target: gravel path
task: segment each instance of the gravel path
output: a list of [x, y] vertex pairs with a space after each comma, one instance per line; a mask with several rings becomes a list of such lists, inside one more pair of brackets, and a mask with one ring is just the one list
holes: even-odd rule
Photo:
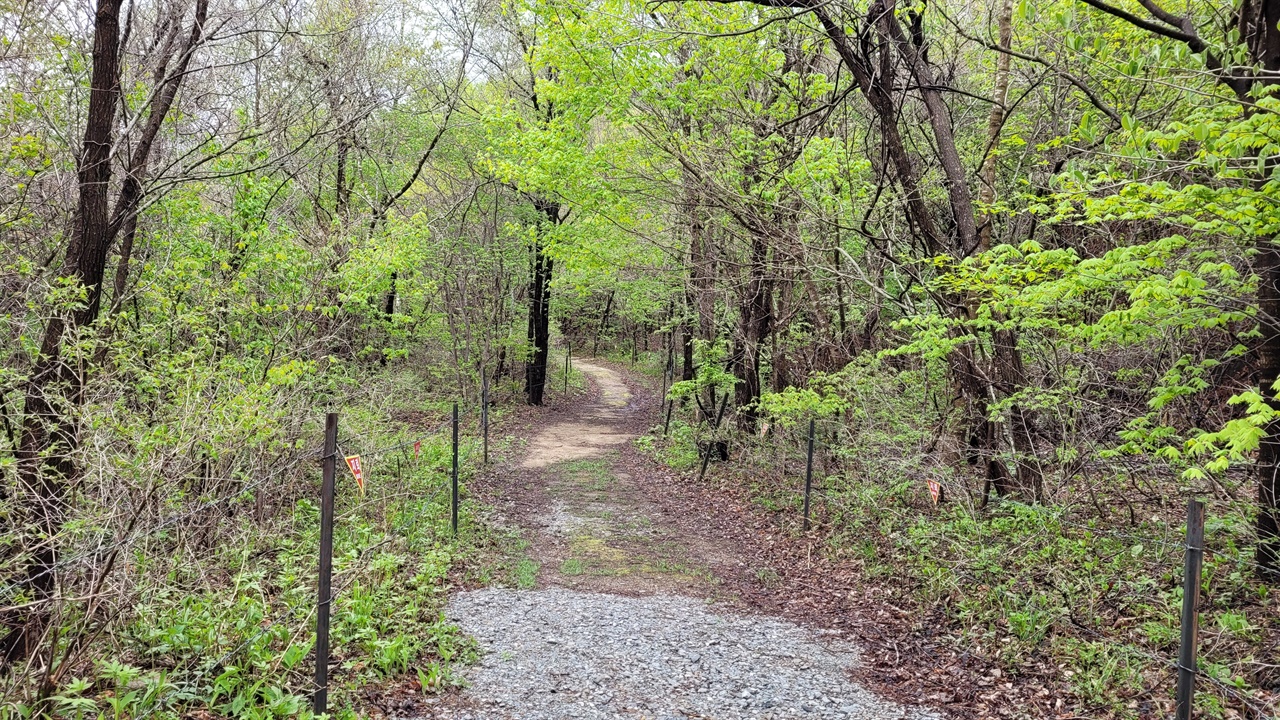
[[925, 717], [878, 698], [849, 679], [848, 668], [857, 659], [854, 647], [777, 619], [714, 613], [705, 602], [680, 596], [660, 595], [637, 598], [552, 587], [535, 591], [490, 589], [458, 594], [450, 603], [447, 614], [476, 638], [487, 652], [481, 664], [466, 671], [472, 708], [452, 711], [451, 717], [469, 720], [495, 719], [556, 720], [572, 718], [721, 719], [847, 718], [870, 720]]
[[706, 538], [700, 540], [667, 525], [637, 480], [617, 465], [618, 447], [634, 436], [626, 421], [634, 411], [627, 386], [616, 371], [587, 361], [576, 366], [590, 377], [597, 397], [571, 416], [541, 427], [518, 462], [522, 475], [504, 475], [507, 485], [538, 497], [518, 519], [531, 542], [530, 553], [540, 567], [537, 590], [484, 589], [453, 595], [447, 609], [448, 617], [477, 640], [484, 654], [481, 664], [461, 670], [468, 686], [461, 692], [427, 700], [424, 717], [457, 720], [565, 720], [577, 718], [633, 718], [637, 720], [780, 720], [792, 718], [874, 720], [929, 717], [878, 697], [850, 679], [857, 649], [836, 637], [774, 618], [739, 613], [733, 603], [724, 602], [713, 567], [727, 558], [740, 565], [733, 548]]

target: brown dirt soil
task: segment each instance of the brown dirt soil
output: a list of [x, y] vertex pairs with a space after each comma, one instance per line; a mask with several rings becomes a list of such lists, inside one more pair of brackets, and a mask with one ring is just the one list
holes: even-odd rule
[[598, 361], [576, 360], [574, 368], [585, 375], [592, 390], [576, 400], [570, 412], [552, 412], [560, 418], [528, 424], [531, 435], [524, 453], [490, 476], [476, 491], [497, 508], [503, 522], [517, 524], [530, 544], [529, 555], [539, 565], [538, 584], [630, 595], [671, 593], [726, 600], [718, 578], [726, 565], [735, 562], [724, 544], [671, 525], [659, 503], [628, 467], [635, 454], [631, 441], [646, 429], [644, 406], [651, 403], [652, 390], [633, 388], [620, 372]]

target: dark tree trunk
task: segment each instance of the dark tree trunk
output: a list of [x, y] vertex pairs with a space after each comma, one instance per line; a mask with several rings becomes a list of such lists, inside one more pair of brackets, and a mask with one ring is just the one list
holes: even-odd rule
[[735, 403], [741, 411], [738, 415], [739, 426], [746, 431], [754, 430], [758, 414], [757, 403], [761, 393], [760, 368], [761, 362], [760, 355], [762, 343], [768, 338], [772, 323], [772, 285], [769, 279], [769, 245], [763, 233], [753, 233], [749, 275], [740, 307], [739, 325], [730, 364], [737, 381], [735, 388]]
[[388, 323], [392, 320], [394, 313], [397, 294], [397, 273], [394, 271], [390, 273], [390, 287], [387, 295], [385, 299], [384, 312], [384, 318]]
[[[393, 319], [397, 294], [397, 282], [398, 274], [394, 271], [390, 273], [390, 285], [389, 290], [385, 298], [383, 311], [384, 319], [388, 325], [388, 331], [390, 331], [390, 326]], [[384, 367], [387, 365], [387, 356], [384, 351], [379, 359], [380, 365]]]
[[[1259, 388], [1271, 409], [1280, 411], [1276, 385], [1280, 377], [1280, 238], [1260, 235], [1257, 239], [1257, 272], [1260, 279], [1258, 295], [1258, 315], [1263, 336], [1259, 349]], [[1258, 541], [1255, 554], [1260, 576], [1273, 583], [1280, 583], [1280, 434], [1280, 421], [1273, 421], [1264, 428], [1265, 435], [1260, 440], [1258, 459], [1258, 516], [1256, 526]], [[1269, 78], [1275, 78], [1280, 69], [1280, 0], [1255, 0], [1244, 2], [1240, 18], [1241, 33], [1247, 40], [1257, 63], [1267, 71]], [[1274, 173], [1274, 165], [1267, 170], [1266, 178]], [[1258, 185], [1266, 182], [1260, 179]]]
[[527, 335], [532, 354], [526, 365], [526, 398], [529, 405], [542, 405], [546, 380], [549, 345], [550, 297], [553, 261], [546, 253], [543, 228], [552, 227], [560, 223], [560, 204], [539, 199], [534, 202], [535, 206], [545, 218], [545, 222], [536, 235], [532, 249], [528, 324]]
[[[1030, 426], [1033, 421], [1032, 414], [1016, 403], [1009, 409], [1008, 440], [1014, 454], [1016, 491], [1038, 501], [1044, 499], [1043, 478]], [[1002, 391], [1007, 395], [1012, 395], [1027, 384], [1021, 354], [1017, 346], [1017, 335], [1013, 330], [996, 331], [993, 338], [995, 371]]]
[[[57, 554], [56, 540], [64, 518], [67, 487], [77, 474], [73, 457], [77, 446], [77, 426], [70, 407], [79, 402], [84, 382], [78, 362], [62, 359], [63, 334], [92, 324], [98, 314], [111, 230], [108, 193], [111, 176], [112, 125], [117, 107], [119, 59], [120, 0], [100, 0], [96, 10], [90, 99], [78, 172], [79, 196], [75, 226], [61, 275], [85, 287], [88, 296], [84, 305], [68, 314], [58, 313], [49, 319], [26, 392], [20, 446], [17, 454], [18, 490], [21, 496], [28, 542], [34, 542], [23, 587], [34, 601], [50, 598], [55, 590]], [[7, 614], [2, 619], [9, 632], [0, 644], [4, 664], [28, 657], [42, 638], [48, 618], [47, 609]]]
[[682, 323], [680, 327], [682, 365], [681, 376], [681, 381], [692, 381], [694, 378], [695, 367], [694, 366], [694, 356], [693, 335], [687, 323]]
[[841, 264], [841, 251], [839, 247], [839, 235], [837, 230], [837, 247], [833, 251], [833, 264], [835, 272], [835, 286], [837, 298], [838, 324], [838, 329], [841, 347], [847, 349], [845, 341], [847, 331], [846, 304], [845, 300]]
[[344, 133], [338, 140], [336, 152], [337, 160], [335, 187], [335, 215], [341, 217], [345, 215], [349, 203], [350, 189], [347, 179], [347, 164], [349, 151], [351, 143], [348, 135]]
[[[896, 172], [896, 179], [904, 194], [908, 219], [921, 237], [927, 250], [935, 254], [942, 252], [939, 231], [920, 187], [920, 173], [915, 159], [907, 149], [898, 127], [899, 107], [895, 98], [899, 90], [894, 83], [895, 74], [887, 47], [877, 48], [881, 62], [880, 67], [872, 67], [855, 48], [853, 40], [821, 4], [796, 4], [813, 11], [844, 64], [848, 68], [878, 119], [878, 125], [888, 157]], [[886, 11], [879, 3], [872, 3], [868, 11], [868, 24], [874, 25]], [[871, 42], [872, 38], [869, 34], [866, 41]]]
[[[171, 108], [196, 48], [202, 41], [208, 6], [207, 0], [198, 0], [190, 32], [184, 45], [175, 53], [173, 43], [181, 19], [174, 21], [174, 31], [170, 34], [165, 55], [159, 60], [154, 77], [157, 92], [148, 112], [147, 120], [131, 158], [113, 215], [108, 246], [119, 236], [120, 240], [119, 260], [114, 281], [111, 313], [119, 312], [127, 282], [138, 224], [138, 217], [151, 153], [160, 130]], [[177, 62], [170, 73], [170, 65], [176, 55]]]
[[598, 355], [599, 345], [602, 333], [607, 329], [610, 315], [615, 294], [615, 291], [611, 290], [608, 296], [601, 315], [594, 338], [592, 355]]
[[[1280, 402], [1277, 398], [1276, 382], [1280, 379], [1280, 246], [1275, 239], [1265, 238], [1258, 242], [1257, 271], [1260, 278], [1258, 310], [1263, 339], [1259, 347], [1259, 389], [1272, 409], [1280, 411]], [[1273, 421], [1265, 427], [1265, 434], [1260, 441], [1258, 457], [1258, 504], [1256, 560], [1262, 574], [1272, 581], [1280, 581], [1280, 467], [1280, 421]]]
[[[701, 195], [696, 189], [697, 180], [686, 172], [685, 179], [685, 200], [689, 223], [690, 239], [688, 262], [690, 277], [686, 292], [686, 303], [696, 314], [696, 338], [710, 345], [715, 342], [715, 301], [714, 288], [716, 268], [709, 244]], [[705, 402], [698, 405], [707, 409], [698, 416], [703, 420], [708, 420], [715, 407], [714, 387], [705, 388], [706, 394]], [[686, 365], [689, 369], [690, 380], [693, 376], [693, 338], [690, 338], [686, 351], [688, 355]]]
[[[114, 120], [119, 96], [120, 0], [99, 0], [95, 13], [93, 58], [88, 109], [78, 171], [78, 201], [75, 226], [60, 275], [85, 288], [86, 302], [71, 312], [55, 312], [45, 328], [40, 351], [26, 389], [21, 437], [17, 454], [18, 484], [28, 541], [33, 541], [22, 588], [36, 601], [51, 598], [56, 590], [58, 553], [56, 542], [66, 514], [67, 495], [79, 472], [75, 460], [79, 428], [74, 408], [81, 402], [90, 359], [62, 357], [64, 336], [93, 325], [99, 316], [107, 258], [116, 237], [123, 233], [129, 245], [122, 257], [122, 269], [117, 275], [116, 286], [123, 288], [151, 151], [187, 71], [191, 56], [202, 40], [208, 0], [197, 0], [190, 34], [171, 73], [172, 52], [163, 57], [156, 71], [158, 87], [153, 94], [146, 123], [137, 139], [113, 213], [109, 201]], [[0, 643], [0, 666], [29, 657], [43, 637], [50, 616], [48, 604], [0, 615], [0, 623], [9, 631]]]
[[885, 34], [893, 40], [915, 79], [926, 108], [942, 170], [955, 224], [955, 256], [962, 257], [973, 250], [977, 242], [977, 230], [972, 198], [967, 182], [967, 171], [960, 157], [954, 137], [949, 109], [942, 95], [943, 85], [936, 80], [932, 67], [925, 57], [920, 37], [909, 40], [898, 18], [895, 0], [882, 0], [885, 7], [877, 12]]

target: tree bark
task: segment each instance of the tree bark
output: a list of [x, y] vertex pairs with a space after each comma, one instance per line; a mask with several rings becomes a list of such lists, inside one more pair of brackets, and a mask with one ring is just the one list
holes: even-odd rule
[[536, 198], [534, 205], [545, 218], [545, 222], [540, 221], [531, 252], [531, 276], [527, 338], [531, 348], [531, 356], [526, 365], [525, 391], [527, 403], [535, 406], [543, 404], [549, 348], [550, 296], [553, 261], [546, 253], [544, 228], [560, 224], [561, 208], [558, 203]]
[[[29, 539], [36, 542], [27, 565], [23, 588], [34, 601], [52, 598], [56, 583], [57, 540], [66, 511], [65, 500], [67, 489], [77, 473], [74, 458], [78, 427], [71, 410], [81, 399], [84, 377], [76, 359], [62, 359], [63, 335], [91, 324], [98, 316], [104, 272], [110, 243], [109, 185], [111, 178], [112, 129], [118, 101], [120, 0], [99, 0], [96, 10], [90, 97], [78, 173], [79, 196], [74, 231], [60, 276], [85, 288], [85, 303], [68, 313], [60, 311], [50, 317], [26, 392], [20, 446], [17, 454], [18, 486]], [[44, 605], [30, 611], [9, 614], [1, 621], [10, 630], [0, 644], [4, 665], [28, 657], [35, 649], [44, 634], [49, 615]]]
[[956, 242], [960, 251], [965, 252], [974, 245], [976, 234], [972, 197], [967, 184], [967, 174], [958, 152], [951, 125], [950, 113], [930, 64], [926, 59], [921, 38], [908, 39], [896, 15], [896, 1], [884, 0], [884, 10], [878, 14], [888, 36], [892, 38], [915, 79], [925, 106], [935, 141], [956, 228]]
[[336, 152], [335, 204], [335, 216], [340, 218], [345, 216], [349, 203], [350, 189], [347, 179], [347, 163], [349, 151], [351, 144], [350, 136], [343, 129], [343, 134], [338, 138]]
[[[1280, 404], [1276, 384], [1280, 377], [1280, 239], [1270, 236], [1259, 236], [1256, 241], [1257, 253], [1257, 272], [1259, 276], [1258, 311], [1263, 337], [1259, 347], [1259, 389], [1272, 410], [1280, 412]], [[1255, 555], [1260, 577], [1272, 583], [1280, 583], [1280, 480], [1280, 421], [1273, 421], [1264, 428], [1264, 436], [1260, 439], [1258, 463], [1258, 517], [1256, 523], [1258, 539]], [[1240, 27], [1257, 64], [1267, 72], [1265, 84], [1274, 85], [1280, 69], [1280, 0], [1246, 0], [1241, 6]], [[1274, 167], [1268, 167], [1267, 177], [1274, 171]], [[1257, 185], [1266, 184], [1261, 177]]]
[[[684, 200], [690, 235], [688, 257], [689, 279], [686, 302], [696, 313], [696, 338], [710, 346], [716, 341], [714, 284], [716, 275], [716, 265], [710, 246], [706, 225], [706, 218], [697, 178], [687, 171], [684, 176]], [[715, 388], [706, 388], [706, 401], [698, 406], [707, 408], [706, 412], [699, 415], [701, 420], [710, 420], [706, 416], [713, 412]], [[686, 350], [687, 356], [686, 363], [692, 379], [694, 345], [691, 338]]]
[[686, 382], [694, 380], [694, 356], [693, 335], [687, 322], [681, 324], [680, 328], [681, 332], [681, 357], [682, 361], [681, 372], [681, 380]]
[[[979, 201], [982, 208], [982, 220], [978, 228], [978, 244], [976, 250], [980, 253], [989, 250], [994, 216], [990, 209], [996, 198], [996, 178], [998, 167], [998, 142], [1004, 119], [1008, 92], [1011, 57], [1010, 52], [998, 52], [996, 58], [996, 71], [994, 82], [993, 104], [988, 118], [987, 139], [987, 153], [982, 165], [982, 182], [979, 193]], [[1000, 8], [997, 20], [999, 48], [1006, 51], [1011, 50], [1013, 0], [1000, 0]]]
[[[873, 68], [857, 52], [851, 39], [840, 24], [834, 20], [823, 5], [810, 3], [794, 5], [811, 9], [822, 25], [826, 34], [878, 118], [878, 127], [888, 155], [895, 168], [897, 181], [903, 192], [908, 218], [919, 234], [927, 250], [933, 254], [943, 251], [937, 226], [920, 188], [920, 174], [915, 159], [907, 150], [898, 127], [898, 104], [895, 98], [897, 91], [894, 84], [894, 73], [889, 60], [889, 53], [882, 47], [880, 68]], [[867, 14], [872, 23], [883, 10], [878, 3], [873, 3]]]
[[758, 417], [757, 403], [761, 393], [760, 370], [760, 350], [770, 331], [772, 322], [772, 286], [769, 276], [769, 243], [762, 232], [753, 233], [747, 281], [739, 310], [739, 326], [734, 340], [735, 347], [730, 359], [730, 367], [738, 381], [735, 386], [735, 404], [739, 408], [738, 419], [739, 427], [745, 431], [753, 431]]
[[118, 235], [120, 239], [120, 249], [113, 289], [111, 313], [117, 312], [122, 303], [129, 273], [139, 214], [150, 158], [156, 139], [171, 108], [194, 53], [204, 37], [203, 31], [207, 18], [208, 0], [197, 0], [193, 22], [186, 42], [177, 53], [178, 62], [171, 73], [169, 68], [173, 58], [172, 52], [159, 59], [155, 79], [157, 89], [142, 133], [131, 157], [130, 162], [112, 218], [109, 244]]
[[[17, 455], [19, 489], [28, 538], [37, 539], [26, 567], [23, 588], [35, 601], [53, 597], [57, 581], [57, 540], [66, 514], [67, 494], [79, 474], [75, 459], [79, 429], [76, 407], [80, 404], [91, 359], [62, 356], [65, 336], [93, 325], [99, 317], [107, 258], [115, 239], [123, 232], [130, 246], [122, 256], [123, 269], [117, 273], [117, 300], [128, 273], [128, 251], [132, 248], [149, 160], [157, 137], [175, 99], [196, 47], [203, 41], [208, 0], [197, 0], [191, 30], [171, 73], [169, 67], [173, 56], [167, 53], [158, 63], [156, 88], [148, 109], [148, 116], [136, 143], [114, 209], [109, 204], [114, 123], [120, 94], [119, 82], [121, 46], [120, 0], [99, 0], [94, 17], [94, 40], [89, 102], [78, 170], [78, 200], [75, 225], [60, 276], [84, 288], [84, 303], [70, 311], [56, 311], [48, 322], [25, 394], [21, 437]], [[29, 657], [44, 636], [50, 611], [47, 603], [28, 610], [5, 614], [0, 622], [9, 632], [0, 642], [0, 666]]]
[[603, 332], [607, 329], [611, 311], [615, 295], [615, 291], [611, 290], [602, 311], [594, 336], [592, 353], [594, 355], [598, 354], [599, 348], [599, 343]]
[[[1258, 316], [1263, 338], [1258, 350], [1259, 368], [1258, 378], [1260, 392], [1274, 411], [1280, 412], [1280, 401], [1277, 397], [1276, 383], [1280, 378], [1280, 242], [1267, 238], [1258, 242], [1257, 270], [1260, 280], [1259, 289]], [[1256, 561], [1263, 576], [1273, 582], [1280, 581], [1280, 478], [1280, 419], [1267, 424], [1259, 444], [1258, 463], [1258, 504]]]

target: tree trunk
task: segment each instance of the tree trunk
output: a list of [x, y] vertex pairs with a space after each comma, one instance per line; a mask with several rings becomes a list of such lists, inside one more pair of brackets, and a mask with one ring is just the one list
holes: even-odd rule
[[[171, 41], [166, 46], [167, 53], [158, 61], [154, 78], [157, 88], [144, 128], [132, 155], [112, 217], [108, 246], [119, 236], [120, 240], [119, 260], [113, 285], [111, 314], [115, 314], [121, 307], [129, 273], [138, 224], [139, 210], [144, 193], [144, 183], [147, 177], [150, 157], [156, 139], [171, 108], [195, 50], [203, 40], [203, 30], [207, 18], [208, 0], [197, 0], [193, 22], [186, 42], [177, 52], [177, 64], [170, 73], [170, 66], [175, 55]], [[169, 35], [172, 41], [182, 18], [176, 18], [174, 24], [174, 34]]]
[[347, 163], [349, 151], [351, 144], [349, 136], [344, 132], [338, 139], [336, 151], [335, 208], [335, 216], [340, 218], [345, 216], [349, 202], [350, 190], [347, 180]]
[[967, 173], [956, 146], [949, 109], [942, 95], [941, 88], [923, 51], [923, 40], [917, 35], [914, 41], [907, 38], [898, 19], [894, 0], [884, 0], [885, 8], [879, 15], [879, 21], [884, 25], [886, 34], [893, 40], [915, 79], [924, 102], [945, 180], [945, 184], [955, 224], [957, 256], [962, 256], [974, 247], [977, 235], [972, 198], [967, 182]]
[[[1269, 237], [1258, 241], [1257, 272], [1260, 277], [1258, 311], [1259, 322], [1263, 333], [1263, 339], [1259, 347], [1259, 390], [1273, 410], [1280, 411], [1276, 385], [1280, 377], [1280, 242]], [[1280, 471], [1280, 421], [1272, 421], [1264, 428], [1265, 434], [1260, 440], [1258, 458], [1258, 503], [1256, 560], [1262, 575], [1273, 582], [1280, 581]]]
[[600, 338], [603, 332], [607, 328], [615, 294], [615, 291], [611, 290], [608, 296], [599, 321], [597, 325], [597, 329], [594, 336], [592, 354], [598, 356]]
[[[714, 287], [716, 272], [715, 262], [710, 250], [701, 195], [697, 188], [697, 179], [687, 172], [684, 177], [685, 187], [685, 202], [690, 234], [690, 242], [688, 254], [689, 281], [686, 299], [689, 306], [695, 311], [697, 324], [696, 338], [710, 345], [715, 342], [715, 302]], [[708, 409], [699, 415], [701, 420], [709, 420], [708, 415], [714, 412], [715, 398], [715, 388], [706, 388], [706, 402], [699, 405]], [[694, 347], [691, 338], [686, 350], [687, 355], [686, 366], [692, 369]]]
[[[995, 185], [998, 166], [998, 143], [1005, 116], [1005, 108], [1008, 92], [1011, 56], [1008, 52], [997, 52], [993, 102], [988, 120], [987, 137], [987, 152], [982, 169], [982, 183], [978, 199], [982, 208], [982, 220], [979, 226], [977, 252], [989, 250], [994, 216], [989, 206], [995, 201], [996, 195]], [[1013, 0], [1000, 0], [1001, 4], [997, 22], [1000, 48], [1007, 50], [1011, 49]]]
[[[85, 288], [86, 303], [70, 312], [56, 311], [49, 320], [25, 395], [21, 438], [17, 454], [19, 492], [29, 538], [38, 538], [25, 569], [24, 590], [37, 602], [54, 596], [58, 555], [56, 541], [66, 513], [66, 497], [79, 472], [74, 458], [78, 445], [78, 421], [74, 410], [81, 401], [90, 358], [63, 358], [63, 337], [94, 324], [99, 316], [107, 258], [115, 238], [123, 232], [129, 245], [123, 254], [115, 285], [124, 287], [151, 151], [186, 74], [192, 54], [202, 41], [208, 0], [197, 0], [190, 32], [172, 71], [168, 70], [174, 56], [170, 48], [159, 61], [155, 75], [158, 86], [151, 101], [146, 122], [136, 142], [114, 211], [109, 206], [113, 128], [119, 95], [120, 0], [99, 0], [95, 13], [93, 58], [89, 102], [78, 172], [78, 202], [74, 229], [60, 276]], [[0, 666], [28, 657], [43, 638], [50, 611], [48, 603], [30, 610], [3, 614], [0, 622], [9, 632], [0, 643]], [[119, 303], [120, 289], [112, 302]]]
[[741, 411], [738, 416], [739, 426], [745, 431], [754, 431], [758, 414], [757, 404], [761, 393], [760, 370], [760, 356], [761, 344], [768, 338], [772, 322], [772, 285], [769, 279], [769, 245], [763, 233], [753, 233], [748, 279], [740, 306], [738, 330], [735, 339], [735, 347], [729, 364], [738, 381], [735, 387], [735, 403]]
[[[99, 0], [95, 15], [95, 31], [89, 105], [78, 172], [79, 197], [74, 231], [61, 274], [86, 288], [86, 304], [69, 313], [57, 312], [48, 321], [26, 393], [20, 445], [17, 455], [18, 483], [28, 540], [36, 542], [27, 565], [23, 587], [33, 601], [51, 598], [56, 585], [57, 539], [66, 512], [65, 499], [68, 486], [76, 476], [77, 423], [70, 409], [81, 400], [83, 382], [79, 361], [61, 358], [63, 335], [92, 324], [97, 317], [110, 238], [109, 187], [111, 176], [112, 129], [118, 98], [120, 0]], [[5, 615], [1, 621], [10, 630], [0, 645], [4, 665], [28, 657], [41, 640], [49, 617], [46, 605]]]
[[[898, 183], [903, 191], [908, 219], [922, 239], [927, 251], [935, 254], [942, 251], [939, 231], [921, 190], [919, 172], [914, 158], [907, 150], [898, 127], [899, 111], [894, 83], [894, 74], [886, 48], [880, 48], [881, 68], [870, 68], [858, 54], [851, 39], [841, 24], [836, 22], [822, 5], [799, 5], [811, 9], [819, 20], [841, 59], [852, 75], [878, 118], [878, 125], [887, 154], [895, 169]], [[868, 11], [868, 23], [874, 23], [876, 18], [886, 11], [874, 2]]]
[[792, 383], [792, 360], [788, 352], [788, 348], [780, 346], [779, 337], [785, 333], [785, 327], [780, 324], [778, 319], [787, 317], [789, 312], [787, 305], [788, 293], [786, 280], [779, 280], [774, 288], [772, 313], [775, 319], [773, 327], [768, 340], [769, 349], [770, 383], [771, 390], [776, 393], [784, 391]]
[[847, 352], [848, 350], [846, 341], [847, 331], [846, 305], [844, 292], [841, 263], [841, 254], [839, 233], [837, 228], [836, 241], [836, 246], [833, 252], [833, 263], [835, 278], [835, 288], [837, 297], [838, 323], [838, 329], [841, 347]]
[[[1016, 490], [1038, 501], [1044, 499], [1042, 474], [1030, 428], [1033, 418], [1020, 404], [1015, 403], [1010, 407], [1007, 425], [1008, 443], [1014, 455]], [[994, 332], [993, 337], [993, 362], [1000, 389], [1007, 395], [1012, 395], [1026, 385], [1025, 372], [1020, 352], [1017, 346], [1017, 333], [1011, 329]]]
[[[393, 322], [397, 293], [397, 281], [398, 277], [397, 272], [393, 271], [390, 274], [390, 287], [384, 301], [383, 315], [389, 333], [391, 330], [391, 323]], [[379, 358], [380, 366], [385, 367], [387, 364], [387, 355], [384, 351]]]
[[680, 328], [681, 334], [681, 353], [682, 357], [681, 380], [686, 382], [694, 380], [694, 354], [693, 335], [687, 322], [681, 324]]
[[[1270, 236], [1257, 237], [1257, 273], [1260, 279], [1258, 295], [1258, 315], [1263, 337], [1259, 349], [1259, 390], [1273, 410], [1280, 411], [1276, 384], [1280, 377], [1280, 239]], [[1256, 523], [1258, 542], [1255, 552], [1260, 578], [1280, 584], [1280, 421], [1271, 421], [1264, 429], [1264, 435], [1260, 440], [1258, 458], [1258, 517]], [[1243, 36], [1247, 38], [1256, 63], [1266, 70], [1266, 85], [1274, 85], [1280, 68], [1280, 0], [1262, 0], [1243, 4], [1250, 12], [1242, 12], [1239, 18]], [[1256, 184], [1261, 185], [1274, 173], [1274, 163]]]
[[[1280, 71], [1280, 0], [1260, 0], [1242, 3], [1236, 14], [1237, 30], [1249, 49], [1253, 63], [1266, 71], [1262, 74], [1229, 72], [1226, 65], [1198, 35], [1191, 18], [1176, 16], [1151, 4], [1143, 4], [1156, 17], [1147, 24], [1127, 12], [1106, 4], [1084, 0], [1091, 6], [1150, 31], [1163, 25], [1177, 29], [1192, 52], [1204, 54], [1206, 66], [1216, 73], [1216, 81], [1234, 91], [1246, 114], [1255, 112], [1254, 84], [1275, 85]], [[1258, 295], [1258, 316], [1263, 339], [1258, 347], [1258, 370], [1259, 390], [1271, 408], [1280, 411], [1275, 384], [1280, 376], [1280, 247], [1275, 236], [1256, 237], [1256, 270], [1260, 280]], [[1280, 582], [1280, 489], [1277, 478], [1280, 467], [1280, 420], [1267, 423], [1259, 443], [1257, 467], [1258, 492], [1257, 545], [1255, 554], [1260, 576], [1269, 582]], [[1273, 163], [1254, 182], [1259, 189], [1275, 170]]]
[[538, 199], [534, 201], [535, 207], [545, 218], [545, 223], [541, 222], [532, 247], [531, 268], [532, 275], [529, 298], [529, 310], [527, 336], [532, 355], [526, 365], [525, 389], [527, 404], [542, 405], [546, 380], [549, 346], [550, 296], [553, 261], [546, 253], [544, 227], [559, 225], [561, 208], [558, 203]]
[[[885, 0], [890, 11], [882, 14], [880, 19], [920, 87], [944, 175], [957, 233], [953, 256], [961, 259], [980, 245], [975, 218], [973, 200], [967, 185], [966, 172], [956, 146], [948, 107], [942, 96], [941, 88], [925, 55], [923, 37], [917, 24], [909, 38], [893, 11], [893, 0]], [[1023, 386], [1022, 365], [1015, 330], [1004, 330], [993, 334], [993, 378], [977, 372], [972, 351], [963, 360], [968, 378], [958, 386], [967, 388], [976, 406], [985, 406], [984, 400], [995, 400], [992, 382], [997, 381], [1007, 396], [1016, 393]], [[1041, 480], [1038, 461], [1034, 461], [1034, 446], [1027, 428], [1029, 418], [1016, 406], [1010, 409], [1007, 438], [1010, 450], [1014, 452], [1017, 469], [1014, 486], [1009, 489], [1037, 500], [1041, 494]], [[985, 407], [982, 417], [974, 417], [979, 434], [987, 438], [989, 445], [982, 450], [994, 460], [1000, 447], [998, 434], [986, 431]], [[1009, 43], [1011, 18], [1005, 18], [1002, 11], [1001, 23], [1002, 47]], [[1008, 92], [1008, 55], [1001, 52], [1000, 57], [1006, 67], [998, 82], [1004, 85], [1001, 95]], [[987, 479], [998, 487], [1009, 474], [1001, 467], [999, 472], [989, 471]], [[998, 135], [1003, 110], [998, 104], [992, 113], [1001, 112], [1000, 118], [989, 122], [989, 132]], [[973, 320], [972, 302], [956, 311]], [[911, 14], [916, 23], [922, 22], [918, 15]]]

